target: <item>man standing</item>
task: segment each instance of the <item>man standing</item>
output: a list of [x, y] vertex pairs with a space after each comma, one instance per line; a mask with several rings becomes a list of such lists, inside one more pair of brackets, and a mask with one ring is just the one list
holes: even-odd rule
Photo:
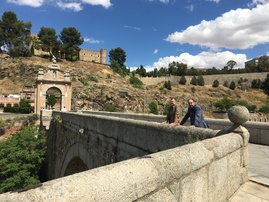
[[168, 113], [166, 117], [166, 119], [163, 123], [162, 121], [163, 124], [167, 123], [172, 124], [178, 123], [180, 121], [181, 117], [182, 116], [180, 107], [176, 105], [176, 101], [173, 97], [170, 102], [171, 105], [170, 105]]
[[184, 117], [180, 123], [180, 125], [182, 125], [186, 122], [188, 118], [190, 118], [191, 128], [194, 127], [204, 128], [208, 128], [208, 126], [205, 121], [203, 115], [203, 113], [201, 107], [197, 104], [195, 99], [194, 98], [190, 98], [188, 101], [189, 107], [187, 112]]

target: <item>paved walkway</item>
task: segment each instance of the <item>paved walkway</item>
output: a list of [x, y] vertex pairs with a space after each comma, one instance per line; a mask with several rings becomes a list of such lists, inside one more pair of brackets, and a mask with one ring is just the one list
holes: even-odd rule
[[240, 189], [233, 195], [229, 201], [230, 202], [269, 202], [269, 146], [266, 146], [254, 144], [249, 144], [249, 181], [240, 187]]

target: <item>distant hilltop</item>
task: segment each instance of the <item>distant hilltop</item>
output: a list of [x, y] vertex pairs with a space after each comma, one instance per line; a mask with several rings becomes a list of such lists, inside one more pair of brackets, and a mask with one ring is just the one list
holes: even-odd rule
[[[95, 50], [81, 49], [79, 53], [79, 60], [84, 61], [98, 63], [102, 64], [106, 64], [106, 49], [103, 49], [103, 48], [98, 51]], [[41, 49], [39, 50], [34, 48], [34, 55], [39, 56], [44, 55], [48, 55], [48, 52], [42, 51]], [[37, 37], [37, 34], [33, 34], [31, 35]]]

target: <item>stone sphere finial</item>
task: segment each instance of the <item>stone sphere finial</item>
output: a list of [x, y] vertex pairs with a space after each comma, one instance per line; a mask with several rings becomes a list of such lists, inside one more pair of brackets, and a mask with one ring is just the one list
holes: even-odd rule
[[235, 124], [239, 124], [242, 125], [244, 123], [249, 120], [249, 116], [250, 116], [249, 112], [247, 108], [243, 106], [234, 106], [232, 107], [227, 111], [229, 120]]

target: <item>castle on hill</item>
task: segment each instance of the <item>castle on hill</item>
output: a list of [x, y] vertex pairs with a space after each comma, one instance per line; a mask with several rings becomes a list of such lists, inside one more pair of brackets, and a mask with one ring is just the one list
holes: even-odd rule
[[[106, 64], [106, 49], [101, 48], [99, 51], [94, 50], [82, 49], [80, 50], [79, 55], [79, 60], [84, 61], [98, 63], [102, 64]], [[48, 55], [48, 52], [46, 52], [40, 49], [40, 50], [34, 48], [34, 55], [39, 56], [44, 55]], [[32, 34], [33, 37], [38, 38], [37, 35], [38, 34]]]

